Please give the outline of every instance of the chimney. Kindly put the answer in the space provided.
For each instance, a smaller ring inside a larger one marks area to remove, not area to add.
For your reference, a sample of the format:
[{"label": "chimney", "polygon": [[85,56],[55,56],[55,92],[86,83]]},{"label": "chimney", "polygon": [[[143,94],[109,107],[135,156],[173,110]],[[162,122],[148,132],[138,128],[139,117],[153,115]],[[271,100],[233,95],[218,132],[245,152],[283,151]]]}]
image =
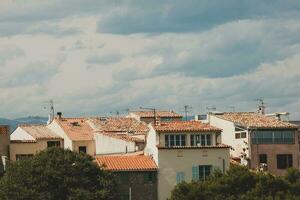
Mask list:
[{"label": "chimney", "polygon": [[57,117],[60,121],[62,117],[62,112],[57,112]]}]

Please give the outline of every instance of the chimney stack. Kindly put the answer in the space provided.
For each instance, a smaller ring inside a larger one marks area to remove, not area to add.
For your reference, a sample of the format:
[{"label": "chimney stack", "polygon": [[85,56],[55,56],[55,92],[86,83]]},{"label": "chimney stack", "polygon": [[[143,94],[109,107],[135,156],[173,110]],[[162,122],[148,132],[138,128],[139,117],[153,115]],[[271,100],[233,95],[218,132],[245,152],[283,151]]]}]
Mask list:
[{"label": "chimney stack", "polygon": [[60,121],[62,117],[62,112],[57,112],[57,116]]}]

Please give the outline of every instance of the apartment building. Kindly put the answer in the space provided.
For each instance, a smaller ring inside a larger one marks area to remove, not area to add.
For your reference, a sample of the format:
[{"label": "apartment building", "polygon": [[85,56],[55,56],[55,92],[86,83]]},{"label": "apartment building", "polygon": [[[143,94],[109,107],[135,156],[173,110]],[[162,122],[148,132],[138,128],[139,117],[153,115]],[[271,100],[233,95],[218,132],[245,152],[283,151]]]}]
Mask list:
[{"label": "apartment building", "polygon": [[299,145],[297,135],[297,126],[261,114],[249,112],[235,112],[233,113],[220,113],[210,114],[208,118],[210,124],[223,130],[222,137],[222,142],[228,145],[232,146],[230,153],[232,158],[236,160],[240,160],[242,164],[246,165],[253,169],[258,169],[262,168],[276,175],[283,175],[288,167],[292,167],[299,168]]},{"label": "apartment building", "polygon": [[154,127],[156,133],[156,137],[158,153],[158,165],[159,169],[158,176],[158,199],[163,200],[170,197],[171,191],[175,185],[183,181],[189,182],[207,178],[214,169],[220,170],[223,172],[229,168],[229,150],[230,146],[226,145],[220,143],[221,129],[200,122],[192,121],[175,121],[171,122],[162,122]]},{"label": "apartment building", "polygon": [[122,200],[126,200],[130,199],[135,200],[155,200],[158,198],[157,193],[157,172],[158,168],[152,157],[144,155],[142,151],[138,153],[130,154],[124,154],[96,156],[95,160],[99,166],[114,173],[116,175],[118,184],[116,193],[118,194],[118,199]]}]

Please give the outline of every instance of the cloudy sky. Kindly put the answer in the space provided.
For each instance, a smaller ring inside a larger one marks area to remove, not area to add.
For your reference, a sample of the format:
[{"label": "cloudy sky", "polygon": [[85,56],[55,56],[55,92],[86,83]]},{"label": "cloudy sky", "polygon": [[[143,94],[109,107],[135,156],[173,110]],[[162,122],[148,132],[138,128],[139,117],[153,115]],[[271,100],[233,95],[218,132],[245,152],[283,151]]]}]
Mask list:
[{"label": "cloudy sky", "polygon": [[142,106],[181,111],[184,105],[192,105],[192,112],[205,112],[207,106],[214,106],[221,111],[229,111],[233,105],[236,111],[255,111],[257,106],[256,98],[263,98],[267,104],[267,112],[290,111],[292,119],[300,119],[300,0],[294,0],[187,0],[59,0],[0,0],[0,117],[11,118],[32,115],[47,115],[44,102],[54,99],[56,111],[61,111],[67,116],[90,115],[106,115],[117,110],[121,112],[128,108],[136,109]]}]

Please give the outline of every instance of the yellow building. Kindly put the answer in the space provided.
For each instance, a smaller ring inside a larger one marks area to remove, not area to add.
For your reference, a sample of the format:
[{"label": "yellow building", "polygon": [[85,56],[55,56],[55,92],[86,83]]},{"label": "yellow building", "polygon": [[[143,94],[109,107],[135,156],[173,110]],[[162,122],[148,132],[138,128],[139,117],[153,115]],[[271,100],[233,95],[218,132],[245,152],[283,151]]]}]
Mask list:
[{"label": "yellow building", "polygon": [[221,130],[210,125],[192,121],[177,121],[175,122],[169,122],[161,123],[155,126],[158,152],[158,165],[159,169],[158,174],[158,194],[159,200],[164,200],[169,197],[173,188],[179,183],[183,181],[189,182],[207,178],[214,169],[218,169],[224,172],[229,168],[229,146],[220,143]]}]

